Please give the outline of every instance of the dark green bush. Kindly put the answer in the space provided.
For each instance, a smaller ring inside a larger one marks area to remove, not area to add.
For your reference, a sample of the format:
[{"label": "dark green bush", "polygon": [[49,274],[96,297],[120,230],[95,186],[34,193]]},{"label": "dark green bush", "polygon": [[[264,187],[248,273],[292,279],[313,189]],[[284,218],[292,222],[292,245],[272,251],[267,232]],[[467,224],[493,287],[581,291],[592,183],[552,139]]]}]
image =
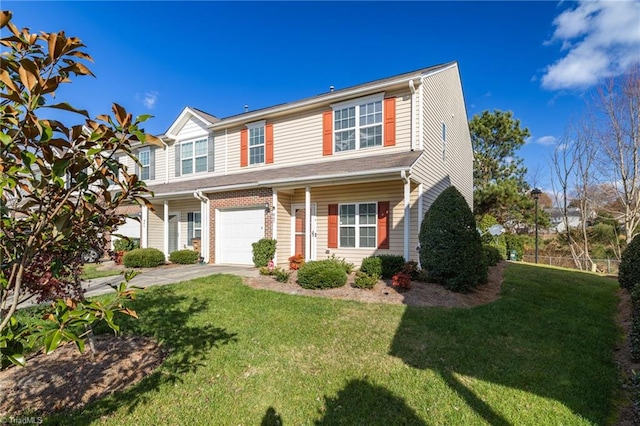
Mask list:
[{"label": "dark green bush", "polygon": [[494,266],[504,259],[503,258],[498,248],[488,244],[484,244],[482,247],[483,251],[483,255],[484,263],[489,266]]},{"label": "dark green bush", "polygon": [[371,276],[380,277],[382,276],[382,260],[376,256],[367,257],[362,260],[360,268],[360,271]]},{"label": "dark green bush", "polygon": [[345,271],[345,273],[349,274],[353,271],[354,267],[354,264],[352,263],[347,262],[346,259],[337,257],[333,253],[327,260],[331,262],[332,262]]},{"label": "dark green bush", "polygon": [[190,250],[179,250],[172,252],[169,256],[169,260],[174,263],[183,264],[193,264],[197,263],[200,257],[200,253],[198,251]]},{"label": "dark green bush", "polygon": [[411,279],[412,280],[416,280],[419,276],[419,270],[418,263],[414,261],[405,262],[400,271],[401,272],[408,275]]},{"label": "dark green bush", "polygon": [[260,267],[267,266],[268,262],[273,259],[276,251],[277,240],[264,238],[252,244],[252,249],[253,255],[252,259],[255,267]]},{"label": "dark green bush", "polygon": [[282,268],[278,267],[276,267],[273,272],[272,274],[278,282],[288,282],[290,277],[291,273]]},{"label": "dark green bush", "polygon": [[372,276],[368,274],[361,271],[356,272],[355,280],[353,286],[358,288],[365,289],[370,289],[374,288],[378,281],[379,276]]},{"label": "dark green bush", "polygon": [[632,314],[632,324],[629,338],[630,346],[631,358],[633,362],[640,362],[640,283],[639,285],[634,286],[631,292]]},{"label": "dark green bush", "polygon": [[388,255],[384,254],[382,255],[377,255],[378,258],[380,258],[382,266],[382,277],[386,279],[393,277],[396,273],[400,272],[402,268],[405,263],[405,258],[401,255]]},{"label": "dark green bush", "polygon": [[297,280],[300,286],[307,289],[319,289],[340,287],[346,284],[347,279],[347,275],[343,268],[339,266],[334,262],[330,260],[324,260],[320,261],[310,261],[301,266],[298,272]]},{"label": "dark green bush", "polygon": [[136,268],[147,267],[155,267],[165,263],[165,255],[160,250],[153,248],[139,248],[128,252],[124,255],[123,262],[126,267],[132,267]]},{"label": "dark green bush", "polygon": [[454,187],[449,187],[439,195],[425,215],[420,232],[420,260],[422,267],[428,271],[429,280],[440,283],[447,289],[458,292],[467,292],[479,285],[486,283],[488,278],[487,267],[483,261],[483,254],[481,238],[476,229],[476,224],[472,213],[466,201],[460,192]]},{"label": "dark green bush", "polygon": [[115,239],[113,244],[115,252],[124,251],[130,251],[139,248],[140,239],[136,238],[130,238],[128,239],[124,238],[120,238],[116,240]]},{"label": "dark green bush", "polygon": [[504,238],[506,242],[506,259],[511,260],[510,255],[511,251],[516,251],[516,260],[522,260],[524,253],[525,243],[531,238],[525,235],[511,234],[503,234]]},{"label": "dark green bush", "polygon": [[640,236],[636,236],[628,245],[622,254],[618,277],[619,282],[621,287],[630,291],[636,285],[640,285]]}]

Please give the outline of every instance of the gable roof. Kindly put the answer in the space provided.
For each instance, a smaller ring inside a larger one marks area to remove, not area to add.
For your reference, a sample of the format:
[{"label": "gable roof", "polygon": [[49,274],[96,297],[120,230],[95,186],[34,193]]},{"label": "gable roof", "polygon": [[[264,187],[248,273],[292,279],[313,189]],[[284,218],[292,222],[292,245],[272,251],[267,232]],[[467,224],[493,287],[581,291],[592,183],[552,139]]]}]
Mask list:
[{"label": "gable roof", "polygon": [[285,167],[271,167],[258,170],[218,176],[213,176],[164,184],[152,185],[148,187],[157,196],[177,195],[191,193],[197,190],[205,192],[217,192],[232,189],[229,187],[249,187],[286,185],[296,182],[300,183],[305,182],[318,181],[343,180],[360,176],[383,175],[387,173],[395,173],[410,168],[421,155],[423,151],[411,151],[398,153],[378,155],[364,158],[354,158]]},{"label": "gable roof", "polygon": [[[319,103],[331,103],[377,91],[381,91],[386,87],[407,82],[416,79],[425,77],[453,67],[457,67],[457,61],[453,61],[424,68],[413,71],[360,84],[324,93],[318,95],[287,103],[280,104],[225,117],[221,119],[195,108],[187,107],[183,113],[187,110],[197,113],[204,121],[209,122],[208,126],[214,128],[222,128],[232,125],[258,120],[266,115],[285,112],[292,109],[315,105]],[[174,123],[166,133],[170,137],[171,131],[182,116],[182,114]]]},{"label": "gable roof", "polygon": [[186,106],[180,114],[173,122],[164,134],[164,136],[174,139],[175,135],[184,124],[192,117],[197,118],[202,121],[205,126],[210,126],[214,123],[220,121],[217,117],[194,108]]}]

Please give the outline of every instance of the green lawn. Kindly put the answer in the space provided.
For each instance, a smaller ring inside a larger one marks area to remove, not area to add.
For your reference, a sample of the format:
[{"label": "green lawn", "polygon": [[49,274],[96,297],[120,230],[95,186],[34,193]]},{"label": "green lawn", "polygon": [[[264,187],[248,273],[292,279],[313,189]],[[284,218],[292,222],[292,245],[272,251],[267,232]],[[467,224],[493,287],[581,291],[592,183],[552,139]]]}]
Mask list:
[{"label": "green lawn", "polygon": [[82,276],[81,276],[83,280],[88,280],[97,278],[104,277],[119,275],[122,273],[122,270],[116,269],[98,269],[100,265],[98,264],[85,264],[82,268]]},{"label": "green lawn", "polygon": [[508,265],[500,301],[473,309],[422,308],[340,301],[283,294],[248,288],[235,276],[218,275],[169,286],[152,288],[140,293],[134,305],[141,319],[125,321],[124,330],[155,337],[172,349],[172,354],[158,371],[128,390],[87,406],[82,412],[66,413],[47,419],[48,424],[71,424],[154,425],[161,424],[242,425],[275,424],[278,419],[285,425],[323,424],[508,425],[571,425],[612,423],[619,378],[611,355],[620,333],[613,320],[616,307],[615,281],[588,274],[527,265]]}]

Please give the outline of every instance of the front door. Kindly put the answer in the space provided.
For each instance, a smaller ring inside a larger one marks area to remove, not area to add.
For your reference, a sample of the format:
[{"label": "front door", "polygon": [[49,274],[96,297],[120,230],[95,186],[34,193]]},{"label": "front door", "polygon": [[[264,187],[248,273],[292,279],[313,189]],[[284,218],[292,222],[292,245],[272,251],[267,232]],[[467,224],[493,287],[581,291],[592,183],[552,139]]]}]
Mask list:
[{"label": "front door", "polygon": [[306,211],[303,205],[298,205],[293,207],[292,227],[293,229],[293,242],[294,254],[301,254],[305,259],[316,260],[316,203],[311,204],[311,218],[310,227],[311,231],[310,240],[310,252],[307,258],[306,247],[306,236],[305,217]]}]

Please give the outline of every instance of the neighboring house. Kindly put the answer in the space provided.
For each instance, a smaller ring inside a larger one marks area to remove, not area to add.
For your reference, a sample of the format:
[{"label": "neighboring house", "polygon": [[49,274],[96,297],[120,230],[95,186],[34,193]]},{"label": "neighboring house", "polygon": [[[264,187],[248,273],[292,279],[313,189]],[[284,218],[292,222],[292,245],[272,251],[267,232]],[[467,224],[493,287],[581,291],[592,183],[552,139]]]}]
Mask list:
[{"label": "neighboring house", "polygon": [[[545,208],[544,211],[548,213],[550,218],[550,232],[564,232],[568,226],[570,228],[577,228],[582,226],[582,216],[580,208],[567,208],[566,213],[566,221],[563,209],[557,208]],[[595,212],[591,212],[586,219],[595,219],[597,215]]]},{"label": "neighboring house", "polygon": [[[206,262],[218,264],[252,264],[252,243],[264,237],[278,239],[276,263],[285,264],[290,256],[300,253],[308,260],[325,258],[333,254],[357,265],[365,257],[377,254],[397,254],[416,261],[420,222],[425,212],[440,192],[454,184],[472,206],[472,152],[458,64],[453,62],[322,94],[317,96],[221,119],[193,108],[186,107],[161,138],[165,145],[161,148],[143,146],[136,149],[140,165],[134,167],[155,195],[151,200],[155,209],[141,208],[141,246],[159,248],[167,255],[175,250],[194,247],[194,240],[200,239],[201,254]],[[135,165],[127,158],[130,169]]]}]

